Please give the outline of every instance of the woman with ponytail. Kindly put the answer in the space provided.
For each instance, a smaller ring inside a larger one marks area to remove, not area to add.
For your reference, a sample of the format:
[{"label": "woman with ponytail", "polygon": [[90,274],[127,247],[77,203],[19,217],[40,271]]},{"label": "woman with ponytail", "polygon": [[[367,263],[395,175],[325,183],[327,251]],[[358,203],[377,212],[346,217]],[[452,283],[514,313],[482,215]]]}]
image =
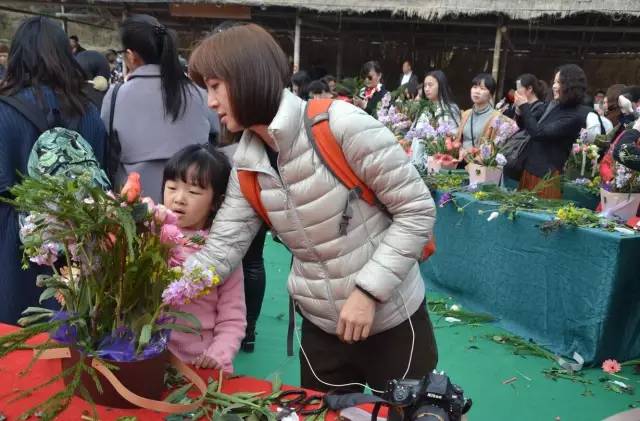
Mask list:
[{"label": "woman with ponytail", "polygon": [[[531,105],[531,112],[537,122],[545,111],[544,101],[547,95],[544,87],[535,75],[528,73],[524,74],[520,75],[516,81],[516,93],[525,98],[527,103]],[[524,128],[524,123],[519,108],[516,108],[516,122],[520,128]]]},{"label": "woman with ponytail", "polygon": [[[194,85],[184,73],[178,57],[176,34],[164,26],[156,18],[146,15],[134,15],[125,20],[119,30],[127,72],[125,83],[118,87],[113,112],[113,131],[115,136],[111,136],[111,147],[114,148],[114,138],[118,139],[121,149],[115,180],[116,185],[123,182],[129,172],[140,172],[144,194],[156,201],[161,201],[161,193],[158,181],[162,179],[163,169],[167,160],[178,151],[191,144],[207,144],[212,129],[211,114],[206,105],[206,93]],[[101,115],[104,124],[110,131],[112,100],[115,86],[111,86],[104,99]]]}]

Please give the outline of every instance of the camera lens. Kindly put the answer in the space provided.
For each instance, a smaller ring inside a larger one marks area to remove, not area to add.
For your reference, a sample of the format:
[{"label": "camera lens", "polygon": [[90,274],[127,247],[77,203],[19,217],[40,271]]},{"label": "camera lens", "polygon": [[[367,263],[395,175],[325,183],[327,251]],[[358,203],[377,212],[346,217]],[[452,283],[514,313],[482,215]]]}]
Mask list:
[{"label": "camera lens", "polygon": [[411,417],[411,421],[451,421],[448,415],[442,408],[435,406],[429,405],[418,407]]}]

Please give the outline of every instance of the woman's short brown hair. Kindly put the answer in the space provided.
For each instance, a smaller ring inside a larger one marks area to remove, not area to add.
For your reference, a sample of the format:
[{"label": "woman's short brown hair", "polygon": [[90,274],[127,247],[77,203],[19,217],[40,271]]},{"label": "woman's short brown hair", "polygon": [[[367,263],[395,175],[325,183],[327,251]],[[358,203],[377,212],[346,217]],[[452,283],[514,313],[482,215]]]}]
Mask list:
[{"label": "woman's short brown hair", "polygon": [[206,88],[206,80],[214,78],[224,81],[227,85],[230,103],[235,118],[244,128],[259,124],[270,124],[278,110],[282,93],[289,79],[289,67],[286,55],[272,36],[263,28],[254,24],[243,24],[230,26],[207,37],[198,45],[190,57],[189,66],[189,74],[193,81],[201,87]]}]

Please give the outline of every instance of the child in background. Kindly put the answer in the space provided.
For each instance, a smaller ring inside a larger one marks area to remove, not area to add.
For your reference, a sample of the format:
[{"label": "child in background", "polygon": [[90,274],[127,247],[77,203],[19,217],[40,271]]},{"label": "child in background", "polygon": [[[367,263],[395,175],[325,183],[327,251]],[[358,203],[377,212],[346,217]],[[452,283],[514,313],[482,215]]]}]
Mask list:
[{"label": "child in background", "polygon": [[[201,248],[208,233],[214,216],[223,200],[231,169],[229,161],[223,153],[207,145],[191,145],[177,152],[167,163],[164,169],[162,189],[164,205],[178,217],[176,224],[184,236],[184,244],[174,257],[174,263],[182,264],[188,256]],[[171,333],[169,348],[178,358],[199,368],[215,368],[231,373],[233,369],[232,361],[237,353],[245,333],[246,323],[246,312],[242,268],[238,267],[225,282],[214,288],[211,293],[188,304],[180,306],[177,310],[193,314],[200,320],[202,327],[201,336],[175,331]]]}]

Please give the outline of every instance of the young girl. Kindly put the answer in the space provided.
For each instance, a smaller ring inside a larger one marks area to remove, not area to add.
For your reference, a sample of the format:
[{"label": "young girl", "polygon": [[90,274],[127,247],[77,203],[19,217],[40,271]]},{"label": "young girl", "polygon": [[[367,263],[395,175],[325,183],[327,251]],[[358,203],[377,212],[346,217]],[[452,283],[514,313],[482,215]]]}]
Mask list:
[{"label": "young girl", "polygon": [[[182,263],[190,255],[201,248],[208,233],[214,215],[222,202],[227,185],[231,168],[229,161],[223,153],[211,147],[202,145],[191,145],[177,152],[165,165],[163,179],[163,204],[177,216],[176,224],[182,231],[187,241],[176,258]],[[169,349],[184,362],[191,363],[200,368],[216,368],[228,372],[233,372],[232,362],[239,349],[246,327],[246,312],[242,270],[240,266],[222,283],[209,294],[188,304],[181,306],[178,310],[190,313],[199,319],[202,325],[201,336],[172,331]]]}]

